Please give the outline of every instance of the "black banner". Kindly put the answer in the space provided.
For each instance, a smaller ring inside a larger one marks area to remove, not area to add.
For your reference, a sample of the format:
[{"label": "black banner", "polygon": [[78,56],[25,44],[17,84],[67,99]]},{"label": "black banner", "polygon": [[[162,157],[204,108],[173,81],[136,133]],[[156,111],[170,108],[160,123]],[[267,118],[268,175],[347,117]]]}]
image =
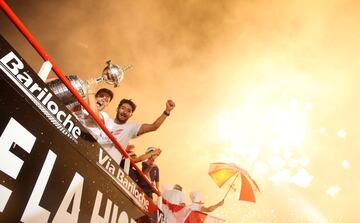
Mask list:
[{"label": "black banner", "polygon": [[0,222],[102,222],[121,223],[144,222],[164,222],[163,216],[157,207],[128,176],[93,139],[71,113],[54,94],[12,47],[0,36],[0,183]]}]

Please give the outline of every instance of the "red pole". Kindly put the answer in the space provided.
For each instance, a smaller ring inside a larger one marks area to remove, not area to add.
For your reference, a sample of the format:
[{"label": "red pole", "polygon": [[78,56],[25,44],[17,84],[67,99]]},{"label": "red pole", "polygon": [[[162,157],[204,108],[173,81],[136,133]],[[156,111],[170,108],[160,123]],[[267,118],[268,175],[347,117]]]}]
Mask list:
[{"label": "red pole", "polygon": [[132,161],[127,153],[121,146],[115,138],[102,122],[99,118],[91,109],[86,103],[80,95],[71,84],[55,63],[51,58],[32,35],[25,26],[11,9],[3,0],[0,0],[0,7],[17,28],[23,35],[33,47],[45,61],[49,61],[52,65],[52,69],[76,98],[80,103],[93,118],[101,128],[107,135],[111,140],[119,151],[127,158],[129,158],[131,163],[145,180],[157,195],[160,195],[160,193],[143,173],[136,164]]}]

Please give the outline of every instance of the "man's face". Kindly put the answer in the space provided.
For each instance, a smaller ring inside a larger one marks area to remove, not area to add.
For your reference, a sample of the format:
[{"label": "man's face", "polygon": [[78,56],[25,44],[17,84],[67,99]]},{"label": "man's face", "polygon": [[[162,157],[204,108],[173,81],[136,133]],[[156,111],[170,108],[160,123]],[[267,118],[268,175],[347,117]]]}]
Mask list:
[{"label": "man's face", "polygon": [[123,123],[125,123],[132,115],[132,108],[129,104],[125,103],[123,104],[118,108],[117,115],[117,119]]},{"label": "man's face", "polygon": [[98,110],[101,111],[109,104],[111,100],[111,96],[107,93],[103,92],[100,92],[96,97],[96,105]]},{"label": "man's face", "polygon": [[150,166],[154,164],[155,160],[157,157],[157,155],[154,155],[150,157],[151,158],[148,158],[147,162],[149,166],[150,164]]}]

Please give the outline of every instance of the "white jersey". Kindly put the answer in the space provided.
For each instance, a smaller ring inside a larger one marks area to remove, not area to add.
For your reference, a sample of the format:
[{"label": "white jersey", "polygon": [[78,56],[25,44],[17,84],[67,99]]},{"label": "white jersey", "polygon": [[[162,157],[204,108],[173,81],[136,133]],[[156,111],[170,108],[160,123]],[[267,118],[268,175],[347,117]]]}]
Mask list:
[{"label": "white jersey", "polygon": [[[119,124],[115,123],[113,119],[108,119],[107,123],[105,123],[105,124],[107,128],[117,140],[124,150],[125,150],[127,146],[129,143],[130,139],[137,137],[138,132],[141,126],[140,124],[135,123],[131,123]],[[100,133],[97,138],[98,142],[111,156],[117,163],[120,163],[122,156],[121,154],[104,132],[100,131]]]},{"label": "white jersey", "polygon": [[[98,137],[102,131],[101,129],[95,121],[91,116],[85,109],[81,107],[82,108],[76,111],[72,111],[75,116],[88,131],[97,141]],[[99,115],[105,125],[109,122],[110,118],[108,114],[105,112],[101,111],[100,110]]]},{"label": "white jersey", "polygon": [[175,189],[170,189],[172,190],[167,190],[162,194],[163,198],[167,200],[168,201],[173,204],[180,205],[182,203],[186,204],[185,203],[185,197],[183,193],[183,192],[180,191]]},{"label": "white jersey", "polygon": [[186,207],[193,211],[201,211],[202,205],[198,203],[192,203]]},{"label": "white jersey", "polygon": [[[95,122],[95,126],[87,126],[86,124],[84,125],[88,130],[91,135],[97,140],[102,131],[103,132],[101,128],[97,124],[94,120],[93,122]],[[110,119],[109,115],[105,112],[101,112],[103,111],[99,112],[99,115],[102,120],[104,125],[106,126]]]}]

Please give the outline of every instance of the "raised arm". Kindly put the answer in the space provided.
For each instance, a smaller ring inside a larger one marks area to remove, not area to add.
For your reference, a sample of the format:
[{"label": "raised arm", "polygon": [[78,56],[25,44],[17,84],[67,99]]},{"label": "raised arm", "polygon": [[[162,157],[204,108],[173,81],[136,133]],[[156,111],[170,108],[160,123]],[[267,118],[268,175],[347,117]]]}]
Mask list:
[{"label": "raised arm", "polygon": [[138,136],[148,132],[154,131],[158,129],[169,115],[170,115],[171,110],[175,107],[175,103],[171,100],[168,100],[166,103],[166,108],[162,114],[151,124],[142,124],[138,132]]},{"label": "raised arm", "polygon": [[148,153],[146,153],[134,158],[131,159],[136,163],[143,161],[151,157],[151,156],[158,155],[156,156],[160,155],[161,151],[162,150],[158,148],[156,149],[155,150]]},{"label": "raised arm", "polygon": [[96,102],[95,93],[96,95],[96,90],[94,85],[89,84],[89,88],[87,93],[88,101],[89,106],[94,113],[101,118],[101,116],[99,116],[99,110],[97,109]]},{"label": "raised arm", "polygon": [[204,205],[201,209],[202,212],[211,212],[213,211],[224,204],[224,200],[221,200],[221,201],[214,205],[208,207],[204,207]]},{"label": "raised arm", "polygon": [[[90,83],[89,88],[87,93],[88,103],[88,104],[91,109],[100,119],[103,123],[105,122],[104,119],[99,110],[97,107],[97,103],[95,95],[96,95],[96,89],[95,85],[91,84]],[[90,115],[91,114],[87,114],[87,118],[86,125],[88,127],[98,127],[97,123],[95,121]]]}]

